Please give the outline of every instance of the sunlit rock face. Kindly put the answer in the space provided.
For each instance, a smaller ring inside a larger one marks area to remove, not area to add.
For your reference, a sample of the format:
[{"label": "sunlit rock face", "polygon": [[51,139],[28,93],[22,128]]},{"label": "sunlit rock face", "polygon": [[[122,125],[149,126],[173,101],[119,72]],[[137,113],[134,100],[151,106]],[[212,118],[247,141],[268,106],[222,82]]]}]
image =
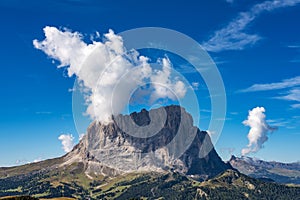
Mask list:
[{"label": "sunlit rock face", "polygon": [[214,176],[227,169],[231,168],[230,164],[225,164],[220,158],[213,147],[209,135],[204,131],[200,131],[197,127],[193,126],[193,120],[190,114],[179,106],[168,106],[148,111],[144,109],[138,113],[134,112],[129,115],[120,115],[113,117],[112,122],[105,124],[98,122],[93,122],[87,130],[87,134],[66,158],[73,159],[76,157],[85,163],[87,173],[91,173],[109,175],[115,175],[123,173],[153,171],[176,171],[184,174],[198,176],[203,179]]}]

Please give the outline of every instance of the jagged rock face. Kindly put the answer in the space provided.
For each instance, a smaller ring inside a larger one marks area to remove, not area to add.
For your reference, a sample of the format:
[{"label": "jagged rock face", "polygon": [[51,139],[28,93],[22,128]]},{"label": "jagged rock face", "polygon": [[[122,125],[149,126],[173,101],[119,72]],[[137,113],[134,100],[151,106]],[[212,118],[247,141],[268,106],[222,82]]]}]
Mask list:
[{"label": "jagged rock face", "polygon": [[217,154],[212,145],[209,135],[205,131],[201,131],[196,127],[194,127],[192,117],[184,109],[179,106],[168,106],[148,111],[144,110],[138,113],[135,112],[129,115],[121,115],[114,117],[112,122],[107,124],[103,124],[99,122],[93,122],[88,129],[87,134],[76,148],[74,148],[69,157],[74,157],[75,154],[87,163],[87,171],[89,172],[106,174],[110,175],[130,172],[153,171],[164,171],[168,170],[177,171],[189,175],[197,175],[204,179],[210,177],[214,176],[227,169],[231,168],[230,164],[225,164]]}]

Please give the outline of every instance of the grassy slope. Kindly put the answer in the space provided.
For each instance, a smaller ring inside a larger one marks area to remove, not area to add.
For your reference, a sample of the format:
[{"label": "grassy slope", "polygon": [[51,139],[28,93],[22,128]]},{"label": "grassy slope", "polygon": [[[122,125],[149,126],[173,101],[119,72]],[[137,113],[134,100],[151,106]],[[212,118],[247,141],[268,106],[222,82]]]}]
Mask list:
[{"label": "grassy slope", "polygon": [[19,175],[26,174],[36,171],[40,170],[45,169],[50,166],[54,166],[54,165],[62,163],[63,159],[63,157],[59,157],[59,158],[50,159],[43,161],[35,163],[31,163],[20,166],[10,167],[1,167],[0,170],[0,177],[2,178],[6,177],[10,177]]}]

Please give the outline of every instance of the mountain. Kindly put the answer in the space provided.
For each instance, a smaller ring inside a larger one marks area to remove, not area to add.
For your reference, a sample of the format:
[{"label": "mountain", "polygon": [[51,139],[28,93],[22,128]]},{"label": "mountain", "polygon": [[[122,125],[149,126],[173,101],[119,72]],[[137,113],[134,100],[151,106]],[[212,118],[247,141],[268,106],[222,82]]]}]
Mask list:
[{"label": "mountain", "polygon": [[231,168],[230,164],[224,163],[214,149],[209,136],[206,131],[200,131],[197,127],[193,126],[192,116],[179,106],[168,106],[148,111],[144,109],[137,113],[135,112],[129,115],[119,115],[113,118],[112,122],[105,124],[98,122],[93,122],[88,128],[86,137],[65,157],[66,165],[75,162],[82,162],[86,169],[86,173],[94,176],[99,174],[113,176],[125,173],[137,172],[160,171],[173,171],[182,173],[188,175],[193,175],[204,180],[214,176],[227,169]]},{"label": "mountain", "polygon": [[239,157],[232,156],[229,162],[232,166],[233,167],[242,173],[252,177],[255,178],[263,179],[267,181],[276,181],[274,182],[289,184],[287,183],[296,184],[300,184],[300,164],[299,162],[295,163],[282,163],[273,161],[269,162],[257,159],[244,156],[243,155],[240,159]]},{"label": "mountain", "polygon": [[241,174],[233,169],[229,163],[224,163],[220,158],[214,148],[207,132],[201,131],[193,125],[192,116],[179,106],[168,106],[148,111],[144,109],[139,112],[135,112],[129,115],[122,115],[114,116],[111,122],[106,123],[94,122],[87,128],[87,133],[71,152],[61,157],[15,167],[0,168],[0,197],[24,195],[42,199],[62,197],[67,197],[75,199],[187,199],[233,199],[241,199],[262,197],[263,198],[272,196],[285,198],[286,196],[297,197],[300,193],[299,187],[281,185],[273,183],[266,183]]}]

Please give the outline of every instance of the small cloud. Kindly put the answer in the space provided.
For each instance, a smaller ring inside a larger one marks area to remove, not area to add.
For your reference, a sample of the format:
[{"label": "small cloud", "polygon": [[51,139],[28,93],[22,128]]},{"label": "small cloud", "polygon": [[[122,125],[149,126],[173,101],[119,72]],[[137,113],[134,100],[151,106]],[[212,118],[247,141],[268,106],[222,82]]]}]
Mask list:
[{"label": "small cloud", "polygon": [[40,157],[36,159],[31,162],[34,163],[42,161],[42,158]]},{"label": "small cloud", "polygon": [[231,118],[226,117],[224,118],[217,118],[214,120],[221,121],[228,121],[233,119]]},{"label": "small cloud", "polygon": [[168,98],[173,100],[180,99],[184,97],[186,93],[186,89],[185,84],[181,81],[175,78],[173,82],[173,80],[171,80],[171,73],[172,65],[169,59],[168,58],[164,58],[158,61],[159,64],[160,62],[162,66],[162,70],[157,70],[153,71],[155,72],[150,78],[150,79],[153,84],[154,91],[151,95],[151,102],[153,102],[156,100],[163,98]]},{"label": "small cloud", "polygon": [[73,92],[77,89],[73,88],[70,88],[69,87],[68,92]]},{"label": "small cloud", "polygon": [[62,145],[62,149],[67,153],[71,151],[75,144],[74,142],[74,138],[72,134],[63,134],[59,136],[58,139],[61,140]]},{"label": "small cloud", "polygon": [[62,114],[61,116],[61,120],[65,120],[73,116],[70,114]]},{"label": "small cloud", "polygon": [[267,123],[265,113],[265,108],[263,107],[256,107],[249,111],[249,114],[247,120],[243,121],[244,126],[249,126],[250,128],[249,132],[247,136],[249,141],[249,143],[246,148],[242,149],[242,155],[246,155],[250,153],[254,153],[258,151],[262,148],[263,148],[264,143],[268,140],[268,133],[273,131],[277,129],[273,127],[272,127]]},{"label": "small cloud", "polygon": [[294,59],[289,61],[292,63],[299,63],[300,61],[300,59]]},{"label": "small cloud", "polygon": [[287,94],[283,96],[275,97],[277,99],[281,99],[291,101],[295,101],[300,102],[300,90],[299,88],[296,88],[289,90]]},{"label": "small cloud", "polygon": [[294,109],[300,109],[300,104],[293,104],[290,106]]},{"label": "small cloud", "polygon": [[179,73],[184,74],[189,74],[198,73],[198,72],[194,67],[186,65],[181,65],[176,68],[176,69]]},{"label": "small cloud", "polygon": [[200,112],[211,113],[211,110],[207,109],[200,109]]},{"label": "small cloud", "polygon": [[38,111],[36,112],[35,113],[35,114],[40,115],[48,115],[53,113],[49,111]]},{"label": "small cloud", "polygon": [[227,3],[232,3],[230,4],[234,3],[234,0],[226,0]]},{"label": "small cloud", "polygon": [[270,83],[262,84],[255,84],[250,87],[239,91],[240,92],[251,92],[264,91],[275,90],[288,88],[300,85],[300,76],[297,76],[292,78],[286,79],[281,80],[283,81]]},{"label": "small cloud", "polygon": [[291,48],[300,48],[300,45],[289,45],[286,47]]},{"label": "small cloud", "polygon": [[192,82],[192,89],[194,90],[198,90],[199,88],[199,82]]},{"label": "small cloud", "polygon": [[[282,81],[277,82],[262,84],[255,84],[250,87],[237,91],[240,92],[255,92],[266,91],[281,90],[285,89],[287,90],[283,93],[281,92],[276,96],[272,98],[277,99],[289,101],[293,101],[300,102],[300,87],[299,89],[300,83],[300,76],[296,76],[296,77],[280,80]],[[299,104],[293,104],[292,103],[291,108],[296,109],[294,108],[299,108]]]},{"label": "small cloud", "polygon": [[[265,1],[261,3],[255,4],[249,11],[245,12],[240,12],[238,16],[232,21],[228,25],[221,29],[216,31],[212,37],[209,40],[202,43],[203,48],[207,50],[207,51],[218,52],[226,50],[241,50],[249,46],[252,46],[258,42],[261,38],[260,36],[256,34],[246,33],[248,25],[252,22],[261,14],[266,11],[272,11],[278,8],[293,6],[300,2],[299,0],[292,0],[286,1],[282,0],[282,1],[275,0],[273,1]],[[232,2],[232,0],[227,0],[227,2]]]},{"label": "small cloud", "polygon": [[274,127],[287,127],[287,126],[290,122],[285,120],[282,118],[278,119],[269,119],[265,121],[271,126]]},{"label": "small cloud", "polygon": [[83,133],[79,135],[79,142],[85,135],[85,133]]},{"label": "small cloud", "polygon": [[212,130],[211,130],[206,130],[206,131],[210,137],[214,137],[212,136],[216,134],[216,132]]},{"label": "small cloud", "polygon": [[20,165],[34,163],[39,162],[43,160],[42,157],[37,157],[39,158],[32,160],[34,161],[29,161],[26,159],[19,159],[15,161],[16,166],[17,165]]},{"label": "small cloud", "polygon": [[240,113],[236,112],[230,112],[231,115],[238,115]]},{"label": "small cloud", "polygon": [[28,160],[24,159],[17,159],[15,162],[16,165],[19,165],[28,163]]},{"label": "small cloud", "polygon": [[101,39],[101,36],[99,32],[97,30],[95,33],[90,35],[90,40],[92,41],[96,41],[97,39]]}]

